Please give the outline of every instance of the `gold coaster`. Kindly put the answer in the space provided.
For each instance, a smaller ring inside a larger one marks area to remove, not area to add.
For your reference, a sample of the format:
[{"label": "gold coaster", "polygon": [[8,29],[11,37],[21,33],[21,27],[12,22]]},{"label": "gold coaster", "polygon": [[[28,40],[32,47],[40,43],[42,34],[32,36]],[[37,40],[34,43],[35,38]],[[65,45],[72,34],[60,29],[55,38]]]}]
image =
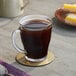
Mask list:
[{"label": "gold coaster", "polygon": [[25,54],[21,53],[18,53],[16,57],[16,61],[21,64],[27,66],[37,66],[35,67],[40,66],[41,66],[51,63],[55,58],[53,53],[52,52],[48,52],[48,54],[45,60],[41,62],[31,62],[26,60],[25,58]]}]

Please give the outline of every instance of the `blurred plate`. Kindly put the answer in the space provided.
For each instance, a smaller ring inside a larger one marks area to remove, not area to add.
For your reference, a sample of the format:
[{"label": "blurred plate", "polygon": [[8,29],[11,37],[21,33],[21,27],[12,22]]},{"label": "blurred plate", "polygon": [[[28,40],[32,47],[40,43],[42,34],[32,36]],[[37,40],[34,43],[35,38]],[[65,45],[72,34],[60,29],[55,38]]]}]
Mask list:
[{"label": "blurred plate", "polygon": [[8,71],[9,73],[15,76],[31,76],[27,74],[27,73],[20,70],[10,64],[6,63],[7,62],[0,61],[0,64],[4,66]]},{"label": "blurred plate", "polygon": [[67,14],[71,13],[69,11],[62,8],[58,8],[60,9],[57,9],[55,13],[55,17],[61,22],[67,24],[71,26],[76,26],[75,24],[72,24],[65,22],[65,18],[67,15]]}]

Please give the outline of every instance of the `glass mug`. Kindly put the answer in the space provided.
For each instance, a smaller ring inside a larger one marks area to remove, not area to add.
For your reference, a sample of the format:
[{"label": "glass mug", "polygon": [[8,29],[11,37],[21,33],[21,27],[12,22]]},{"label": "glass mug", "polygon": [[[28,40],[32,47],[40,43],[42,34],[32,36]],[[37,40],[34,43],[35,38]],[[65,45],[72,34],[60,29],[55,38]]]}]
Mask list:
[{"label": "glass mug", "polygon": [[[52,25],[51,21],[47,16],[41,15],[30,15],[23,17],[19,22],[20,26],[19,29],[18,29],[14,32],[13,33],[12,38],[13,44],[16,50],[18,50],[20,52],[25,54],[25,58],[29,61],[35,62],[39,62],[45,60],[48,52],[49,43],[51,39]],[[16,34],[19,33],[20,33],[21,40],[23,45],[24,49],[19,48],[19,46],[17,46],[15,38],[16,38]]]}]

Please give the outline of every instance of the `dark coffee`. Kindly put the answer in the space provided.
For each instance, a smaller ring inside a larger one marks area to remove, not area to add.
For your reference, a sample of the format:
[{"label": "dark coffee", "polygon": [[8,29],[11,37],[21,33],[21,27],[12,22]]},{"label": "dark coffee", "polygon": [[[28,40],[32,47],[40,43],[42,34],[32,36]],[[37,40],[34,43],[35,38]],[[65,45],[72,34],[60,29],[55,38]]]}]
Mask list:
[{"label": "dark coffee", "polygon": [[25,25],[21,27],[20,26],[21,33],[20,31],[21,37],[21,38],[24,48],[27,52],[27,57],[35,59],[39,59],[45,57],[47,54],[49,44],[51,36],[51,31],[52,27],[48,25],[49,24],[45,21],[41,21],[37,20],[38,21],[31,21]]}]

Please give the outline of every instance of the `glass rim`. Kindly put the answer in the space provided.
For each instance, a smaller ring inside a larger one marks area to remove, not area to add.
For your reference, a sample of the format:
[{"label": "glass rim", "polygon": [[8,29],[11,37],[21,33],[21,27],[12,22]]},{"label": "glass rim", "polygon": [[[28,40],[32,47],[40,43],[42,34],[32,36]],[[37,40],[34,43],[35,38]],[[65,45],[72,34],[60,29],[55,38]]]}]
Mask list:
[{"label": "glass rim", "polygon": [[51,20],[48,16],[42,15],[37,15],[39,14],[35,15],[28,15],[21,18],[19,22],[20,25],[25,25],[32,21],[37,20],[39,20],[43,22],[44,24],[44,22],[47,23],[48,26],[51,26],[52,24]]}]

